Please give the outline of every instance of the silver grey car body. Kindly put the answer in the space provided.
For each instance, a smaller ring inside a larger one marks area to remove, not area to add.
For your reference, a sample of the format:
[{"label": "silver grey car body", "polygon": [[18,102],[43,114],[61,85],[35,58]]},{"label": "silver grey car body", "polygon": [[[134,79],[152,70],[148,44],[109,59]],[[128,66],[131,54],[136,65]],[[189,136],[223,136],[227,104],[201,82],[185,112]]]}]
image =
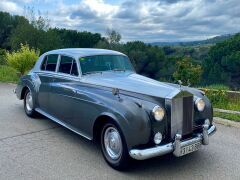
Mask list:
[{"label": "silver grey car body", "polygon": [[[208,136],[212,134],[216,131],[216,127],[212,124],[213,116],[212,106],[208,99],[203,92],[193,88],[167,83],[157,81],[140,75],[132,71],[109,71],[83,75],[81,70],[79,58],[98,55],[110,55],[127,56],[119,52],[109,50],[95,49],[60,49],[47,52],[41,56],[31,71],[26,75],[22,77],[16,89],[16,94],[19,99],[23,99],[27,88],[31,91],[34,110],[90,140],[96,139],[99,135],[99,129],[106,119],[111,119],[122,131],[127,147],[130,156],[135,159],[141,160],[173,152],[176,156],[180,156],[182,147],[190,145],[194,143],[208,144]],[[73,59],[78,72],[73,75],[58,72],[60,60],[63,55]],[[56,55],[58,60],[54,71],[40,70],[45,57],[51,55]],[[152,111],[155,106],[161,106],[165,111],[164,118],[160,121],[155,121]],[[205,109],[200,113],[195,106],[195,101],[200,98],[205,101]],[[159,132],[162,134],[162,141],[157,146],[154,142],[154,135]]]}]

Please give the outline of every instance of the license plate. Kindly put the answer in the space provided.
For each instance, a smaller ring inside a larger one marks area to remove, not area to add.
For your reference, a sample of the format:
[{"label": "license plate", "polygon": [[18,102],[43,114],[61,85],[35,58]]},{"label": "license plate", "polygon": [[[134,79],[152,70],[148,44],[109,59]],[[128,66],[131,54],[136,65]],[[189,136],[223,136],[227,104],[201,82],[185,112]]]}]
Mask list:
[{"label": "license plate", "polygon": [[201,144],[202,143],[198,142],[196,143],[182,147],[181,148],[181,156],[191,153],[200,149],[201,145]]}]

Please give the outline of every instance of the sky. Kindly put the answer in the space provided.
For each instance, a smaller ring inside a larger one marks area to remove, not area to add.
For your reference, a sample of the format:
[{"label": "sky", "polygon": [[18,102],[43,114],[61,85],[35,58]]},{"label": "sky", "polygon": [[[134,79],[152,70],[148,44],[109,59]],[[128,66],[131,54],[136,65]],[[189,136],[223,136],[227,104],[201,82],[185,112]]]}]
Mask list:
[{"label": "sky", "polygon": [[0,0],[0,11],[5,11],[15,15],[22,15],[26,14],[24,10],[28,7],[34,8],[36,12],[39,10],[43,16],[47,16],[50,20],[51,26],[55,27],[100,33],[104,35],[107,29],[113,29],[119,32],[122,36],[123,41],[127,41],[140,40],[146,42],[160,42],[190,41],[207,39],[215,36],[235,33],[240,32],[240,0]]}]

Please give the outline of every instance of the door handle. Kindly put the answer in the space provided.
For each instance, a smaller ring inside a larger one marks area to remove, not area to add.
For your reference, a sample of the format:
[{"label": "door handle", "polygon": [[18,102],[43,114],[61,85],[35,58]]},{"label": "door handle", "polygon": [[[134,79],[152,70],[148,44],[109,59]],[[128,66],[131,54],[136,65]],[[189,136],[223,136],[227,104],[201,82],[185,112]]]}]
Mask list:
[{"label": "door handle", "polygon": [[72,90],[73,93],[77,93],[77,90],[73,89]]}]

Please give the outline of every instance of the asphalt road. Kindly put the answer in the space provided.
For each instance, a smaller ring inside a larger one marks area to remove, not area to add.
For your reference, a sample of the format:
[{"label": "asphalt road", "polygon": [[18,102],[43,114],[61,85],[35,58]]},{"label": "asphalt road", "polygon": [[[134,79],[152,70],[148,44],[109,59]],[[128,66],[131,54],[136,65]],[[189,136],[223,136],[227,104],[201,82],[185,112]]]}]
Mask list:
[{"label": "asphalt road", "polygon": [[31,119],[26,116],[23,109],[22,101],[19,101],[13,93],[14,85],[0,83],[0,180],[14,179],[110,179],[172,179],[240,179],[240,129],[225,126],[217,124],[218,131],[210,140],[210,145],[202,147],[199,151],[183,157],[179,158],[169,155],[149,160],[134,162],[133,166],[126,172],[119,172],[112,169],[105,163],[98,146],[49,120],[45,118]]}]

